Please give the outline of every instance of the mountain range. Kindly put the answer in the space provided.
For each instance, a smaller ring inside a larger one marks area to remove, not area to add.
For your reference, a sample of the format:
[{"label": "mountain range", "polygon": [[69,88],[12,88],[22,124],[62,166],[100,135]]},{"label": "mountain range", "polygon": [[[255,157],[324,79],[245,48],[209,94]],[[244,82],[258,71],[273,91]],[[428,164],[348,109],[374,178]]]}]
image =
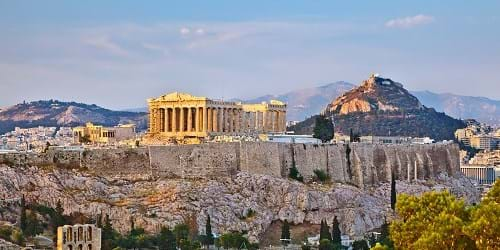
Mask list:
[{"label": "mountain range", "polygon": [[[408,91],[414,96],[418,98],[421,103],[427,107],[431,107],[439,112],[443,112],[452,117],[459,119],[472,119],[495,126],[500,126],[500,100],[493,100],[488,98],[482,97],[464,96],[447,93],[440,94],[427,91]],[[344,81],[340,81],[320,86],[291,91],[281,95],[267,95],[247,100],[242,100],[245,102],[258,102],[267,101],[274,99],[285,101],[288,105],[287,116],[287,120],[292,121],[301,121],[320,112],[334,99],[340,96],[344,93],[356,87],[357,86]],[[235,99],[240,101],[243,99]]]},{"label": "mountain range", "polygon": [[[433,108],[427,107],[420,102],[419,99],[406,90],[401,83],[396,82],[388,78],[384,78],[373,75],[359,86],[346,92],[332,101],[323,109],[322,114],[333,119],[335,126],[335,131],[345,134],[349,134],[353,132],[360,135],[391,136],[399,136],[422,137],[427,136],[438,140],[453,139],[455,130],[461,128],[466,127],[464,121],[450,117],[444,113],[438,112]],[[299,134],[312,134],[316,123],[316,117],[313,116],[289,128]]]},{"label": "mountain range", "polygon": [[65,126],[75,126],[82,125],[87,122],[92,122],[106,126],[113,126],[118,124],[135,123],[139,129],[144,129],[147,125],[147,116],[145,112],[114,111],[100,107],[94,104],[90,105],[81,103],[71,102],[63,102],[55,100],[48,100],[46,101],[37,101],[26,103],[17,104],[0,110],[0,133],[4,133],[12,130],[16,127],[56,126],[54,127]]}]

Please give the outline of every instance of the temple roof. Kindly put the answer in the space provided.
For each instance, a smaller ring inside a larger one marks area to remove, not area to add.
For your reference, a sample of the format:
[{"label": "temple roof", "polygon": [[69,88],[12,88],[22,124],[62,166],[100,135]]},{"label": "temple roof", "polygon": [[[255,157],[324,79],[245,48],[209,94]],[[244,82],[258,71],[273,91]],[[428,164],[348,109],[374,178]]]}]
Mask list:
[{"label": "temple roof", "polygon": [[204,97],[199,97],[191,95],[186,93],[173,92],[161,96],[157,98],[151,99],[151,101],[186,101],[193,100],[202,101],[209,100],[208,98]]}]

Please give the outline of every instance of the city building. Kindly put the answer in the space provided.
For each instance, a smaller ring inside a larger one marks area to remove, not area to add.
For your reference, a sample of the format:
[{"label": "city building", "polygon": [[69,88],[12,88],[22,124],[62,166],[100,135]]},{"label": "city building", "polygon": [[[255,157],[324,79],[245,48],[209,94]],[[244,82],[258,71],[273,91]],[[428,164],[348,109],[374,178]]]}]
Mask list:
[{"label": "city building", "polygon": [[493,136],[485,135],[477,135],[479,136],[474,136],[470,138],[470,146],[478,149],[485,150],[493,150],[497,149],[497,145],[499,140],[499,138]]},{"label": "city building", "polygon": [[75,143],[85,143],[89,142],[94,143],[101,143],[105,144],[114,143],[121,141],[135,138],[136,134],[135,124],[120,125],[113,127],[104,127],[99,125],[95,125],[91,123],[87,123],[86,126],[77,127],[73,128],[73,136]]},{"label": "city building", "polygon": [[472,179],[476,181],[480,184],[493,184],[497,178],[499,178],[500,177],[496,174],[500,171],[500,167],[491,166],[477,165],[462,165],[460,168],[462,173],[467,177]]},{"label": "city building", "polygon": [[101,250],[101,229],[91,224],[77,224],[75,225],[65,225],[57,228],[57,250]]},{"label": "city building", "polygon": [[156,98],[148,99],[149,113],[149,126],[148,135],[152,137],[157,137],[179,141],[183,141],[191,139],[200,141],[210,137],[224,135],[258,134],[275,133],[282,133],[286,131],[286,105],[282,102],[274,100],[257,104],[243,104],[239,102],[233,102],[210,99],[206,97],[198,97],[183,93],[174,92]]},{"label": "city building", "polygon": [[294,143],[319,144],[320,142],[321,144],[321,140],[313,137],[312,135],[302,135],[282,134],[270,134],[265,137],[267,137],[267,141],[273,142]]},{"label": "city building", "polygon": [[384,144],[397,144],[410,143],[411,138],[407,137],[387,136],[361,136],[360,138],[360,142],[365,143]]}]

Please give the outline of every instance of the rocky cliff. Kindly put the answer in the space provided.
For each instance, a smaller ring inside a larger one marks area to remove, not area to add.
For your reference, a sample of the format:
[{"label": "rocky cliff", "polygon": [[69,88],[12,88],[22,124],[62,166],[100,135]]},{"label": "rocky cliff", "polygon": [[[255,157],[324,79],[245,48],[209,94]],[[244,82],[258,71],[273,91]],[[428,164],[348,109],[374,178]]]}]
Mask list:
[{"label": "rocky cliff", "polygon": [[[418,99],[406,90],[401,83],[396,82],[390,79],[378,77],[373,75],[362,83],[359,87],[352,89],[328,104],[323,113],[330,117],[333,117],[335,124],[335,130],[344,134],[349,134],[351,129],[356,133],[363,135],[396,136],[401,136],[422,137],[427,136],[439,140],[447,139],[449,140],[454,138],[454,131],[465,126],[464,122],[448,116],[446,114],[437,112],[432,108],[425,107]],[[296,133],[312,133],[315,116],[310,119],[298,124],[292,128]]]},{"label": "rocky cliff", "polygon": [[59,127],[57,126],[72,126],[81,125],[87,122],[92,122],[107,126],[113,126],[122,123],[133,123],[137,125],[139,129],[143,128],[147,125],[146,118],[146,113],[115,111],[105,109],[96,105],[90,105],[72,102],[62,102],[55,100],[38,101],[27,103],[23,103],[4,108],[0,112],[0,134],[13,130],[15,126],[22,127],[49,126]]},{"label": "rocky cliff", "polygon": [[[241,172],[231,178],[193,179],[167,178],[145,179],[140,176],[135,179],[124,180],[119,178],[103,177],[81,170],[72,170],[60,168],[28,166],[20,167],[11,167],[0,163],[0,193],[9,197],[20,197],[24,194],[28,202],[33,201],[53,207],[60,199],[66,213],[78,212],[94,219],[99,214],[109,214],[115,228],[124,233],[130,228],[130,218],[134,217],[136,226],[144,227],[148,232],[157,232],[161,225],[173,226],[194,217],[200,233],[203,233],[206,216],[211,215],[213,230],[218,233],[247,230],[252,242],[267,237],[266,229],[275,221],[285,219],[297,226],[304,224],[319,224],[322,219],[327,219],[331,223],[333,217],[338,216],[341,223],[341,231],[354,237],[380,227],[386,216],[390,219],[390,183],[382,183],[376,187],[364,189],[344,184],[306,184],[277,177]],[[431,181],[420,180],[411,182],[397,181],[398,192],[416,194],[433,189],[447,189],[470,202],[477,202],[478,195],[470,181],[464,177],[450,178],[445,175],[441,175]],[[1,215],[1,220],[18,220],[16,213],[8,212]],[[317,233],[317,227],[312,227],[307,233]]]},{"label": "rocky cliff", "polygon": [[[398,192],[417,194],[425,191],[446,189],[469,202],[477,202],[479,194],[470,181],[462,176],[458,168],[458,147],[454,145],[373,145],[353,144],[348,148],[344,145],[319,145],[268,143],[227,143],[177,146],[159,146],[135,149],[107,149],[83,151],[50,151],[39,155],[21,154],[0,155],[0,198],[6,197],[15,198],[24,195],[28,201],[41,203],[53,207],[60,199],[67,214],[78,212],[94,219],[98,214],[109,214],[115,227],[125,233],[130,227],[130,217],[134,218],[136,225],[143,227],[149,232],[157,232],[161,225],[170,226],[193,219],[199,232],[203,233],[206,216],[211,215],[214,232],[248,231],[251,241],[263,240],[275,231],[269,229],[275,221],[286,220],[293,223],[292,228],[302,226],[307,234],[317,233],[320,221],[325,218],[330,224],[334,215],[340,218],[342,232],[355,237],[380,227],[386,217],[391,218],[390,205],[390,174],[395,173]],[[331,177],[331,183],[319,184],[313,182],[312,178],[314,169],[321,169]],[[287,179],[289,169],[294,165],[306,179],[306,184]],[[12,209],[0,215],[2,220],[16,220],[18,215]]]}]

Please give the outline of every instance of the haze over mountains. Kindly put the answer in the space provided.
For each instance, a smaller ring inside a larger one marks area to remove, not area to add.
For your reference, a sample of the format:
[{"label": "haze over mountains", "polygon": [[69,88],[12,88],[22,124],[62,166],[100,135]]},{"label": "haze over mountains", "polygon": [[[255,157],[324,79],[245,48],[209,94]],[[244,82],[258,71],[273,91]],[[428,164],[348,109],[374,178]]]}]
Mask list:
[{"label": "haze over mountains", "polygon": [[17,127],[56,126],[54,127],[65,126],[74,126],[81,125],[90,121],[100,125],[113,126],[118,124],[135,123],[140,130],[146,128],[146,124],[147,118],[146,113],[140,112],[113,111],[94,105],[72,102],[63,102],[55,100],[49,100],[47,101],[37,101],[26,103],[17,104],[0,110],[0,133],[4,133],[12,130]]},{"label": "haze over mountains", "polygon": [[[134,122],[138,124],[138,128],[146,129],[146,107],[123,111],[112,111],[98,106],[72,102],[52,101],[39,101],[14,105],[0,109],[0,134],[9,131],[16,126],[71,126],[80,125],[88,121],[109,126],[127,122]],[[452,117],[459,119],[471,118],[493,125],[500,125],[500,100],[493,100],[482,97],[461,96],[447,93],[439,94],[428,91],[410,91],[424,106],[433,108],[439,112],[444,112]],[[307,118],[320,113],[331,101],[357,86],[347,82],[339,81],[320,86],[295,90],[279,95],[266,95],[248,100],[234,99],[232,101],[241,101],[257,103],[274,99],[280,100],[288,103],[287,120],[301,121]]]},{"label": "haze over mountains", "polygon": [[[335,124],[335,131],[347,135],[353,132],[360,135],[393,136],[399,136],[422,137],[427,136],[439,140],[449,140],[454,138],[454,133],[457,129],[465,127],[465,123],[461,120],[455,119],[441,112],[437,112],[435,109],[424,106],[419,100],[405,89],[402,84],[387,78],[383,78],[376,76],[372,76],[359,86],[343,94],[329,103],[324,109],[322,113],[329,117],[333,117]],[[299,134],[312,134],[315,125],[316,117],[313,116],[289,128]]]},{"label": "haze over mountains", "polygon": [[[472,118],[491,125],[500,125],[500,100],[494,100],[483,97],[464,96],[447,93],[440,94],[427,91],[410,91],[411,94],[418,98],[423,105],[434,108],[439,112],[443,112],[452,117],[459,119],[465,119]],[[267,95],[248,100],[245,102],[255,102],[268,101],[272,99],[282,100],[288,103],[287,120],[301,121],[322,111],[330,102],[344,93],[356,87],[356,85],[344,81],[340,81],[320,86],[291,91],[281,95]]]}]

